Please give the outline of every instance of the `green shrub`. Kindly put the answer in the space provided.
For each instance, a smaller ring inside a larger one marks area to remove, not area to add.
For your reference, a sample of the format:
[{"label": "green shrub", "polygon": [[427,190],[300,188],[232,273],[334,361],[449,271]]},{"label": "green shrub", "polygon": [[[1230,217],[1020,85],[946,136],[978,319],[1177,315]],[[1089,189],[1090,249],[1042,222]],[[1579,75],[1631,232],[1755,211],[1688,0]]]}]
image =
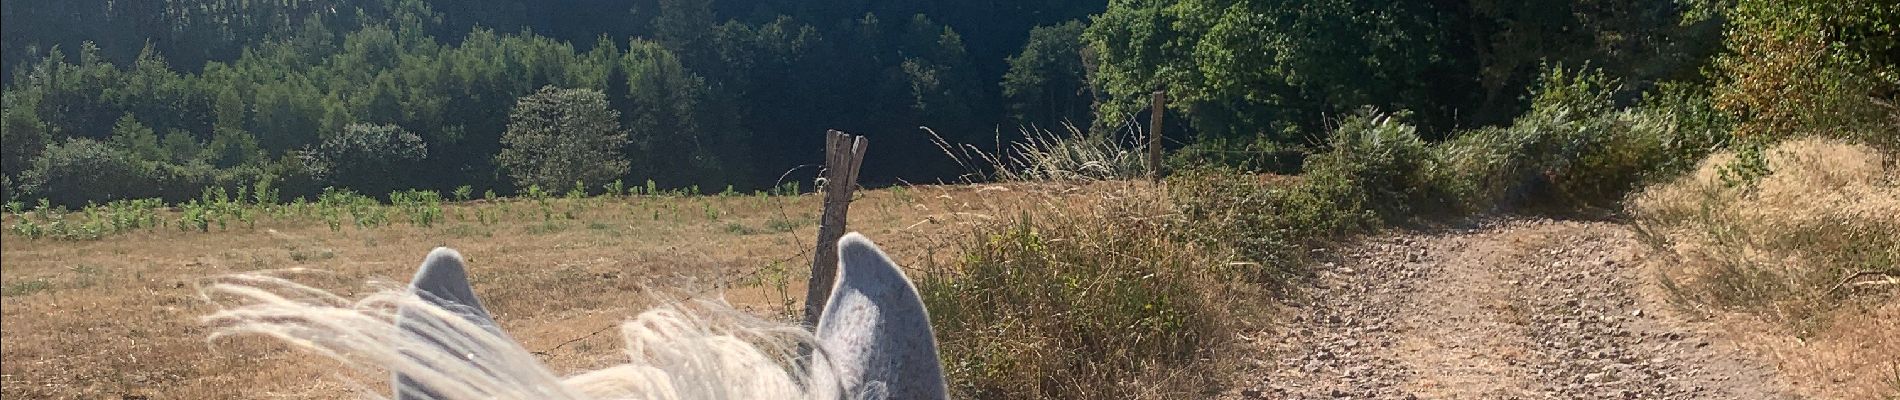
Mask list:
[{"label": "green shrub", "polygon": [[1536,204],[1556,210],[1580,206],[1611,207],[1642,184],[1689,168],[1702,156],[1722,145],[1730,120],[1715,111],[1706,94],[1684,86],[1666,85],[1646,98],[1639,108],[1617,109],[1611,97],[1616,85],[1599,71],[1571,72],[1556,66],[1542,76],[1531,109],[1507,127],[1483,128],[1462,133],[1435,148],[1436,158],[1442,162],[1442,185],[1469,212]]},{"label": "green shrub", "polygon": [[511,113],[507,130],[501,137],[503,148],[495,160],[507,173],[517,187],[538,186],[552,190],[579,181],[585,187],[600,186],[629,172],[629,162],[620,151],[629,143],[628,132],[619,124],[620,113],[609,106],[605,94],[593,89],[565,89],[548,85],[535,93],[520,98]]},{"label": "green shrub", "polygon": [[49,146],[21,177],[21,189],[31,197],[45,198],[57,205],[76,207],[92,202],[100,202],[151,195],[148,167],[128,153],[105,143],[89,139],[80,138]]},{"label": "green shrub", "polygon": [[1399,116],[1366,110],[1344,119],[1331,135],[1327,152],[1310,157],[1304,172],[1306,192],[1320,197],[1314,200],[1339,202],[1342,208],[1369,210],[1384,222],[1398,222],[1410,219],[1419,212],[1440,208],[1448,200],[1438,186],[1437,165],[1430,149],[1418,136],[1415,127],[1399,121]]},{"label": "green shrub", "polygon": [[[1252,175],[1224,168],[1203,168],[1183,171],[1169,177],[1168,184],[1176,210],[1185,222],[1175,235],[1203,246],[1233,246],[1242,258],[1260,266],[1249,280],[1264,282],[1285,282],[1297,274],[1304,262],[1303,243],[1316,232],[1336,230],[1341,225],[1357,225],[1358,219],[1338,215],[1339,209],[1324,202],[1304,200],[1311,198],[1305,195],[1294,196],[1292,184],[1277,182],[1264,182]],[[1326,221],[1332,224],[1309,224],[1293,223],[1297,220]]]},{"label": "green shrub", "polygon": [[327,136],[310,154],[324,167],[320,170],[328,174],[320,175],[326,183],[349,188],[366,193],[385,193],[409,187],[410,183],[400,178],[409,175],[405,171],[427,156],[427,149],[420,136],[394,125],[350,124],[340,132]]},{"label": "green shrub", "polygon": [[1327,152],[1308,157],[1302,177],[1272,181],[1229,168],[1203,168],[1187,170],[1170,177],[1170,188],[1177,209],[1188,222],[1176,234],[1207,246],[1233,245],[1241,257],[1261,266],[1250,277],[1257,282],[1282,283],[1301,273],[1306,248],[1385,224],[1409,221],[1421,213],[1445,209],[1452,196],[1443,189],[1431,148],[1417,136],[1413,127],[1398,121],[1396,117],[1365,110],[1343,120],[1333,134]]},{"label": "green shrub", "polygon": [[1182,148],[1168,152],[1168,166],[1170,170],[1179,171],[1200,168],[1231,168],[1248,171],[1258,171],[1285,174],[1297,174],[1300,170],[1310,150],[1302,146],[1285,144],[1261,134],[1249,140],[1234,140],[1222,137],[1202,138]]},{"label": "green shrub", "polygon": [[411,225],[419,227],[430,227],[443,219],[443,213],[441,205],[442,198],[438,192],[432,191],[411,190],[395,191],[389,194],[390,204],[409,218]]},{"label": "green shrub", "polygon": [[1709,73],[1714,79],[1714,105],[1738,119],[1733,134],[1739,139],[1764,142],[1808,136],[1844,138],[1891,149],[1900,149],[1900,132],[1895,123],[1900,114],[1893,101],[1900,88],[1900,40],[1900,14],[1889,0],[1738,0],[1699,3],[1705,14],[1718,14],[1725,19],[1724,52],[1714,58]]}]

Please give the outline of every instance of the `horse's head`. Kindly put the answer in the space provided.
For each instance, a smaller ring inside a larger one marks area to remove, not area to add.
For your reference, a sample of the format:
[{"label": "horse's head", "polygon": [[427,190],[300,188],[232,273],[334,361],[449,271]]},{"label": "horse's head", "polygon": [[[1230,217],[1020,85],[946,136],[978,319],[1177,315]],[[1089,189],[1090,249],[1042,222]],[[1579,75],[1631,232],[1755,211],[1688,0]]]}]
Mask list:
[{"label": "horse's head", "polygon": [[408,287],[414,301],[399,303],[396,324],[401,340],[415,345],[399,351],[389,368],[395,372],[393,390],[397,399],[451,399],[508,392],[556,398],[568,390],[587,398],[602,394],[638,397],[653,391],[698,398],[771,396],[775,397],[945,399],[946,387],[932,329],[920,296],[900,268],[880,249],[864,236],[852,232],[841,239],[838,248],[840,264],[831,297],[816,328],[813,356],[797,361],[809,376],[770,364],[772,351],[716,332],[695,331],[690,322],[682,325],[674,314],[647,313],[623,327],[633,357],[651,357],[643,362],[584,374],[554,384],[542,378],[546,370],[503,332],[473,292],[463,258],[456,251],[440,247],[429,254]]}]

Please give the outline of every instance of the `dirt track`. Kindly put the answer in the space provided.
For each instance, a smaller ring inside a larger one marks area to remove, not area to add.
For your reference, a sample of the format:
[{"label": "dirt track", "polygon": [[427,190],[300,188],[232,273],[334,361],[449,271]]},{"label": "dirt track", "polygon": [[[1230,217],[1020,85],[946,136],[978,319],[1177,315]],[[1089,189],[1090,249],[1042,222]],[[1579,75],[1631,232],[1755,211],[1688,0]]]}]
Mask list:
[{"label": "dirt track", "polygon": [[1275,334],[1257,339],[1270,356],[1237,396],[1244,398],[1293,399],[1320,398],[1427,399],[1791,399],[1772,368],[1706,332],[1711,328],[1675,315],[1652,278],[1637,262],[1643,247],[1625,226],[1607,223],[1537,220],[1490,221],[1461,229],[1398,232],[1379,236],[1327,255],[1305,300],[1295,301],[1293,315]]}]

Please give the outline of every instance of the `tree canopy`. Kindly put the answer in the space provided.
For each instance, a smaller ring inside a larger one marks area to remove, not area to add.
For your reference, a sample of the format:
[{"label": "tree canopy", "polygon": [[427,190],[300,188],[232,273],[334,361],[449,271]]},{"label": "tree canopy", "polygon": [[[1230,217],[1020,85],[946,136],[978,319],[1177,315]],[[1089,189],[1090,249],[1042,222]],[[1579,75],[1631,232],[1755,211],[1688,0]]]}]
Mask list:
[{"label": "tree canopy", "polygon": [[[1670,82],[1701,86],[1753,130],[1801,130],[1819,120],[1879,121],[1885,108],[1865,99],[1893,99],[1895,10],[1872,1],[1822,2],[1591,0],[1487,1],[1285,0],[793,1],[638,0],[565,2],[559,7],[528,0],[475,0],[450,4],[416,0],[335,0],[280,2],[177,0],[145,2],[23,0],[3,2],[4,113],[0,115],[0,172],[8,198],[48,196],[21,190],[37,159],[54,155],[124,155],[140,171],[190,171],[196,185],[262,176],[311,178],[305,188],[285,186],[287,196],[309,195],[325,186],[521,189],[497,161],[516,105],[545,86],[594,91],[629,137],[615,152],[630,165],[612,178],[674,186],[768,188],[791,170],[820,160],[824,131],[836,129],[867,135],[879,143],[862,176],[867,183],[950,179],[964,173],[919,127],[928,127],[955,143],[1014,141],[1024,125],[1054,130],[1066,122],[1096,133],[1144,128],[1150,92],[1168,91],[1167,145],[1210,150],[1323,147],[1330,123],[1365,107],[1406,112],[1428,141],[1464,130],[1507,124],[1531,105],[1526,93],[1548,66],[1601,70],[1623,83],[1612,91],[1621,105]],[[337,135],[402,131],[391,137],[424,150],[390,155],[402,176],[369,184],[320,173],[320,153],[336,150]],[[80,195],[74,201],[194,192],[169,186],[144,192]]]},{"label": "tree canopy", "polygon": [[511,113],[508,128],[501,138],[503,149],[496,157],[499,165],[510,175],[517,186],[556,189],[572,184],[583,188],[599,186],[627,173],[629,164],[620,149],[629,143],[627,134],[620,126],[618,112],[608,107],[605,94],[593,89],[566,89],[550,86],[522,98]]}]

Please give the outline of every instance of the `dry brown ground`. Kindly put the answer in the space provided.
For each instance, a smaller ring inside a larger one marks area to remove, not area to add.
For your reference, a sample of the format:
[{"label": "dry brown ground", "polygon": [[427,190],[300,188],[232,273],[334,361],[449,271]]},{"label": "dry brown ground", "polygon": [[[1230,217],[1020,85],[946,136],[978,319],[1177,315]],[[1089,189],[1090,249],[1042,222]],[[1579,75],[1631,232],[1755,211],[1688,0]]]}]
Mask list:
[{"label": "dry brown ground", "polygon": [[[9,289],[1,301],[0,398],[333,398],[350,396],[351,387],[338,378],[334,364],[256,337],[209,342],[198,318],[214,310],[198,296],[195,286],[205,278],[246,271],[306,268],[323,272],[299,275],[301,281],[355,295],[371,288],[365,281],[404,282],[430,247],[448,244],[469,258],[474,288],[509,333],[533,351],[549,351],[541,358],[562,374],[613,362],[619,346],[612,332],[588,336],[634,315],[660,300],[724,295],[737,305],[768,316],[794,310],[802,296],[820,203],[816,196],[639,198],[600,201],[572,219],[546,223],[532,202],[449,206],[449,221],[427,229],[398,224],[364,230],[347,227],[336,233],[318,221],[265,222],[256,227],[199,233],[166,228],[80,242],[27,239],[0,234],[0,283]],[[1097,199],[1101,185],[1140,185],[1129,183],[1100,183],[1086,186],[1042,185],[919,186],[868,191],[853,205],[850,229],[865,232],[905,265],[918,269],[966,234],[965,225]],[[502,215],[502,221],[488,226],[474,221],[479,209]],[[374,386],[376,377],[358,377]]]},{"label": "dry brown ground", "polygon": [[[209,343],[197,318],[213,311],[193,286],[208,277],[244,271],[305,268],[324,272],[299,276],[306,283],[360,295],[368,280],[403,282],[429,247],[449,244],[469,256],[475,288],[508,332],[562,374],[614,363],[619,345],[611,332],[590,336],[663,300],[720,295],[760,315],[785,315],[802,297],[819,199],[802,198],[711,197],[615,200],[594,205],[572,220],[544,223],[532,202],[452,206],[450,222],[430,228],[399,226],[333,232],[317,221],[266,223],[255,228],[193,234],[164,229],[84,242],[29,240],[0,233],[0,337],[0,398],[338,398],[352,395],[334,364],[255,337]],[[1657,261],[1623,224],[1510,220],[1468,229],[1392,232],[1332,251],[1307,298],[1249,338],[1261,351],[1231,356],[1255,359],[1258,376],[1227,394],[1247,398],[1881,398],[1900,377],[1882,375],[1900,353],[1895,303],[1842,310],[1834,330],[1802,337],[1736,314],[1698,315],[1676,311],[1654,278]],[[926,268],[953,255],[971,225],[1030,213],[1077,208],[1134,183],[1100,183],[1083,186],[1043,185],[926,186],[870,191],[853,206],[852,228],[869,234],[909,268]],[[492,226],[473,222],[477,209],[507,215]],[[353,376],[374,387],[381,377]]]}]

